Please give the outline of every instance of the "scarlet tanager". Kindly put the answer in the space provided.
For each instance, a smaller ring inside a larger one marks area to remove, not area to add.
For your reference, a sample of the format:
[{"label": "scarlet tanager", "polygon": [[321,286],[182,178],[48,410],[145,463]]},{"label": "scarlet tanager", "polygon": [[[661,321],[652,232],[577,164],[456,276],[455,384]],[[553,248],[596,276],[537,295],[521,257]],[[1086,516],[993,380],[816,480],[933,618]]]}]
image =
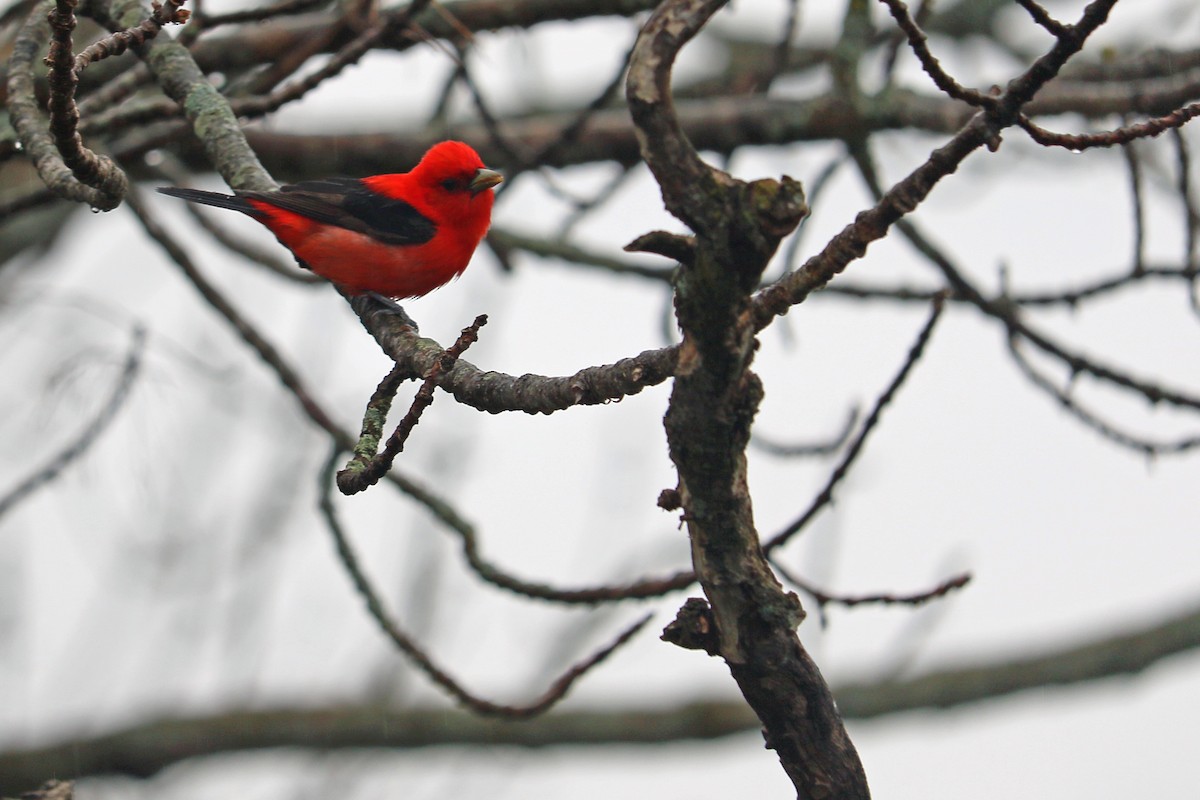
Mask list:
[{"label": "scarlet tanager", "polygon": [[288,185],[271,192],[237,192],[234,196],[200,190],[164,187],[157,191],[189,201],[242,212],[266,226],[302,265],[353,294],[373,293],[393,300],[423,296],[461,274],[489,227],[494,198],[492,188],[503,180],[500,173],[486,168],[476,150],[459,141],[444,141],[433,146],[410,172],[379,175],[358,179],[337,177]]}]

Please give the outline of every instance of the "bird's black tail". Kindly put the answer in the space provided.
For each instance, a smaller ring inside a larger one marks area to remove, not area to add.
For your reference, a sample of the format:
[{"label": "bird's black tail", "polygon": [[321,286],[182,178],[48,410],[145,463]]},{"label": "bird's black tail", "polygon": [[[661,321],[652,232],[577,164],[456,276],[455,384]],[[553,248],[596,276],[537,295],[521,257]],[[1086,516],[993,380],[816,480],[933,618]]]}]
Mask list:
[{"label": "bird's black tail", "polygon": [[257,215],[260,213],[245,198],[237,195],[227,195],[215,192],[194,189],[170,187],[158,187],[157,191],[164,194],[180,198],[188,201],[236,211],[251,215]]}]

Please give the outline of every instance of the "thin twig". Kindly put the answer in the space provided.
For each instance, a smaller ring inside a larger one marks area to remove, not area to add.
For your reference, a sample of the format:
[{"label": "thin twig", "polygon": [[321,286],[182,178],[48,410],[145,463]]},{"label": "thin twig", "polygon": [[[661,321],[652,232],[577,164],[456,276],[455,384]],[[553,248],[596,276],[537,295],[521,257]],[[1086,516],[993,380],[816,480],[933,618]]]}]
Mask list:
[{"label": "thin twig", "polygon": [[1008,339],[1009,351],[1018,367],[1033,385],[1047,393],[1080,422],[1111,442],[1151,457],[1186,453],[1200,446],[1200,435],[1182,438],[1174,441],[1155,441],[1123,431],[1082,406],[1065,390],[1037,370],[1021,350],[1019,337],[1013,336]]},{"label": "thin twig", "polygon": [[1177,187],[1183,211],[1185,235],[1184,258],[1187,272],[1194,278],[1200,266],[1197,261],[1197,233],[1200,228],[1200,216],[1191,192],[1191,179],[1190,175],[1191,161],[1190,149],[1187,141],[1180,129],[1172,129],[1171,133],[1177,157]]},{"label": "thin twig", "polygon": [[990,107],[995,104],[996,98],[961,85],[947,73],[928,48],[928,38],[917,22],[909,12],[907,6],[900,0],[882,0],[907,38],[911,49],[917,57],[926,73],[931,77],[937,87],[948,96],[977,107]]},{"label": "thin twig", "polygon": [[1127,144],[1138,139],[1153,138],[1166,131],[1179,128],[1200,114],[1200,103],[1192,103],[1161,116],[1108,131],[1085,134],[1069,134],[1052,132],[1036,124],[1024,114],[1018,116],[1017,123],[1037,144],[1063,148],[1078,152],[1086,149],[1103,148]]},{"label": "thin twig", "polygon": [[1046,9],[1032,0],[1016,0],[1017,4],[1023,7],[1028,12],[1035,22],[1057,38],[1061,38],[1067,34],[1067,29],[1065,25],[1051,17]]},{"label": "thin twig", "polygon": [[[140,46],[157,35],[166,24],[185,24],[189,17],[189,12],[180,8],[187,0],[168,0],[164,3],[154,1],[152,15],[137,25],[113,33],[87,47],[74,57],[73,67],[76,78],[90,65],[103,59],[120,55],[132,47]],[[67,4],[72,8],[77,0],[57,0],[60,7]]]},{"label": "thin twig", "polygon": [[1133,264],[1132,270],[1134,274],[1141,274],[1145,269],[1145,214],[1143,194],[1142,168],[1135,142],[1131,142],[1122,146],[1122,151],[1128,170],[1129,175],[1134,227]]},{"label": "thin twig", "polygon": [[255,8],[210,15],[197,13],[194,18],[207,31],[222,25],[271,20],[275,20],[284,16],[303,13],[328,3],[331,0],[283,0],[273,4]]},{"label": "thin twig", "polygon": [[238,334],[276,374],[285,387],[291,391],[308,416],[322,428],[336,437],[347,436],[316,401],[300,375],[287,363],[279,352],[203,275],[190,257],[162,225],[147,211],[137,191],[130,193],[127,202],[148,234],[159,244],[210,306],[225,318]]},{"label": "thin twig", "polygon": [[[1130,374],[1070,350],[1031,327],[1021,317],[1018,306],[1005,296],[989,300],[970,282],[948,256],[930,240],[907,217],[895,221],[896,227],[942,274],[956,296],[974,305],[985,314],[1003,323],[1010,335],[1018,335],[1065,365],[1073,375],[1084,373],[1105,382],[1141,395],[1151,403],[1165,403],[1175,406],[1200,410],[1200,396],[1195,396],[1135,378]],[[851,146],[851,151],[872,193],[883,201],[884,195],[876,177],[873,163],[863,148]],[[1139,277],[1130,271],[1131,279]]]},{"label": "thin twig", "polygon": [[[615,197],[620,190],[628,184],[637,173],[630,164],[619,164],[620,170],[585,201],[581,202],[576,201],[571,212],[564,216],[557,235],[559,239],[566,240],[577,226],[583,221],[588,214],[598,209]],[[553,191],[557,188],[550,181],[546,180],[547,188]],[[547,174],[547,170],[543,169],[541,173],[544,179]]]},{"label": "thin twig", "polygon": [[373,619],[385,634],[413,665],[458,702],[476,714],[514,718],[528,718],[545,712],[563,699],[575,681],[604,660],[634,635],[650,620],[652,615],[647,614],[620,634],[614,641],[583,661],[569,669],[553,682],[541,696],[526,705],[499,704],[474,695],[432,661],[431,657],[394,620],[362,570],[337,516],[333,501],[334,472],[343,450],[335,446],[320,475],[319,484],[321,512],[334,539],[339,557]]},{"label": "thin twig", "polygon": [[431,0],[413,0],[403,11],[389,16],[364,32],[343,47],[320,68],[299,80],[275,90],[265,96],[233,100],[230,105],[239,116],[260,116],[277,110],[284,105],[299,99],[328,79],[338,74],[347,67],[355,63],[383,39],[408,24],[411,19],[425,9]]},{"label": "thin twig", "polygon": [[788,14],[783,27],[783,33],[772,50],[770,69],[757,83],[754,90],[762,94],[768,92],[775,80],[784,73],[788,66],[790,52],[795,42],[796,35],[800,25],[800,0],[788,0]]},{"label": "thin twig", "polygon": [[[1190,281],[1195,275],[1184,267],[1148,266],[1138,275],[1126,268],[1112,277],[1095,279],[1092,283],[1084,284],[1069,288],[1041,291],[1014,291],[1005,298],[1010,305],[1020,308],[1065,306],[1075,309],[1088,301],[1104,297],[1123,289],[1157,280]],[[929,302],[939,289],[902,285],[868,285],[842,280],[823,288],[819,296],[864,300],[886,299],[891,301],[924,304]],[[951,291],[947,301],[959,303],[974,303],[969,295]]]},{"label": "thin twig", "polygon": [[853,432],[859,416],[859,409],[851,406],[841,431],[824,441],[798,443],[783,443],[766,436],[757,431],[754,432],[750,441],[750,446],[769,455],[788,458],[824,456],[834,453],[844,445]]},{"label": "thin twig", "polygon": [[345,494],[351,494],[342,486],[344,474],[350,473],[351,465],[358,464],[361,472],[375,458],[386,421],[396,394],[402,382],[409,377],[406,370],[396,364],[379,383],[367,402],[359,437],[354,449],[351,463],[337,475],[339,489]]},{"label": "thin twig", "polygon": [[165,24],[186,22],[189,12],[180,9],[185,0],[166,0],[165,4],[154,2],[152,15],[136,26],[112,34],[87,47],[77,55],[73,55],[72,32],[76,24],[74,10],[78,0],[56,0],[55,7],[50,13],[51,43],[46,61],[50,68],[49,79],[50,94],[48,105],[50,116],[50,129],[63,160],[79,181],[100,191],[116,206],[129,187],[123,171],[110,159],[96,154],[84,146],[78,130],[80,113],[75,101],[75,96],[80,74],[91,64],[109,57],[116,56],[155,37]]},{"label": "thin twig", "polygon": [[[482,581],[509,592],[528,598],[569,605],[593,605],[618,601],[652,599],[689,587],[696,581],[692,570],[684,570],[662,577],[638,579],[629,583],[572,588],[558,587],[517,577],[487,560],[481,552],[478,534],[474,526],[449,506],[424,496],[410,487],[401,486],[401,490],[412,496],[435,513],[447,528],[458,536],[467,565]],[[390,471],[387,478],[392,479],[396,474]]]},{"label": "thin twig", "polygon": [[898,605],[919,606],[945,596],[953,591],[963,588],[973,579],[971,573],[963,573],[945,580],[930,589],[909,594],[877,593],[858,595],[840,595],[821,590],[782,566],[777,559],[772,559],[772,566],[789,582],[813,598],[822,609],[828,605],[840,605],[848,608],[860,605]]},{"label": "thin twig", "polygon": [[[8,64],[7,105],[10,121],[24,150],[35,166],[43,183],[58,196],[88,204],[97,209],[110,210],[118,206],[129,187],[124,173],[112,160],[94,153],[83,146],[77,127],[79,117],[73,96],[77,84],[70,32],[74,25],[74,13],[67,0],[61,0],[48,18],[41,4],[35,6],[13,40]],[[49,107],[52,120],[46,121],[35,91],[34,64],[51,36],[52,27],[54,34],[48,61],[51,67]],[[12,201],[4,211],[11,213],[29,203],[30,197]]]},{"label": "thin twig", "polygon": [[945,306],[943,293],[935,297],[929,317],[916,339],[899,371],[876,401],[857,436],[831,474],[823,488],[812,501],[807,510],[795,520],[765,542],[762,548],[767,554],[786,543],[794,535],[804,529],[819,512],[833,501],[834,491],[847,474],[861,452],[870,434],[878,424],[886,407],[890,404],[923,354]]},{"label": "thin twig", "polygon": [[520,251],[546,259],[559,260],[584,267],[594,267],[615,275],[629,275],[648,279],[666,285],[671,285],[675,269],[647,265],[594,252],[560,240],[544,239],[522,234],[503,228],[494,227],[488,232],[486,241],[499,258],[506,261],[513,251]]},{"label": "thin twig", "polygon": [[[754,298],[750,315],[756,328],[761,329],[824,286],[851,263],[865,255],[868,245],[888,235],[892,226],[903,220],[925,200],[940,181],[954,172],[965,159],[982,146],[995,150],[1000,144],[999,132],[1017,121],[1021,111],[1084,45],[1091,34],[1105,22],[1116,0],[1094,0],[1083,12],[1078,23],[1070,27],[1051,49],[1015,78],[987,106],[985,113],[974,115],[949,142],[931,152],[926,160],[882,195],[873,207],[862,212],[829,241],[821,252],[809,258],[801,268],[762,290]],[[689,180],[698,181],[698,177],[689,176]]]},{"label": "thin twig", "polygon": [[446,349],[426,375],[408,411],[382,449],[376,453],[381,430],[380,424],[386,417],[403,371],[397,367],[393,369],[376,390],[364,419],[363,430],[351,461],[337,475],[337,486],[344,495],[352,495],[373,486],[388,472],[426,408],[433,403],[434,390],[440,378],[477,339],[480,328],[488,321],[486,315],[479,315],[469,327],[463,329],[455,343]]},{"label": "thin twig", "polygon": [[[892,85],[894,77],[895,68],[898,58],[901,46],[904,42],[906,37],[902,30],[897,30],[888,38],[885,47],[882,71],[884,80],[887,85]],[[920,0],[916,12],[912,15],[916,26],[924,26],[933,5],[933,0]]]},{"label": "thin twig", "polygon": [[493,147],[500,152],[508,164],[519,165],[534,163],[532,153],[524,148],[501,130],[501,124],[497,116],[491,109],[473,78],[467,63],[467,50],[459,43],[456,47],[456,54],[459,61],[458,79],[467,90],[473,103],[475,110],[487,133]]},{"label": "thin twig", "polygon": [[56,479],[66,468],[83,456],[109,427],[125,404],[140,370],[146,337],[146,330],[138,323],[132,329],[130,343],[122,369],[108,399],[96,415],[76,438],[54,455],[43,465],[0,497],[0,518],[21,502],[29,498],[40,488]]},{"label": "thin twig", "polygon": [[563,127],[557,137],[549,142],[532,157],[531,165],[536,166],[549,161],[554,154],[577,141],[583,133],[590,118],[599,110],[612,104],[619,95],[633,50],[632,44],[625,54],[618,68],[612,78],[594,98],[577,112],[572,120]]}]

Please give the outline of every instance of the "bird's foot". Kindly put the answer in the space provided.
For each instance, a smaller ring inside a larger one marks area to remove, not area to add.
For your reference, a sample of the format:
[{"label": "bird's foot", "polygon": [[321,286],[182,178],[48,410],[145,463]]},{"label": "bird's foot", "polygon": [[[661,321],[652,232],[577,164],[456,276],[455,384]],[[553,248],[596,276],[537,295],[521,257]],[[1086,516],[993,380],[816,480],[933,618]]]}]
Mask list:
[{"label": "bird's foot", "polygon": [[379,303],[390,314],[396,316],[401,324],[410,327],[414,333],[419,333],[419,326],[407,313],[400,304],[393,299],[376,292],[372,291],[365,294]]}]

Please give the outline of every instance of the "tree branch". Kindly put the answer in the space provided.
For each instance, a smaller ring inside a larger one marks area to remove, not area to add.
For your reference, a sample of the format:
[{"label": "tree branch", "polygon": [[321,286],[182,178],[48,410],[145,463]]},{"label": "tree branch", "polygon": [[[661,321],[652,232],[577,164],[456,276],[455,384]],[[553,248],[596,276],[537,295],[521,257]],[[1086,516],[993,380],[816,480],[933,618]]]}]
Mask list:
[{"label": "tree branch", "polygon": [[[674,373],[678,354],[676,347],[668,347],[644,352],[609,365],[584,368],[571,376],[551,377],[530,374],[516,376],[484,371],[467,361],[459,359],[452,369],[439,377],[438,385],[455,396],[459,402],[489,413],[512,411],[547,414],[581,405],[595,405],[639,393],[644,388],[662,383]],[[364,296],[351,299],[351,305],[384,352],[412,378],[421,378],[429,372],[444,349],[437,342],[419,337],[410,330],[393,324],[395,315],[372,298]]]},{"label": "tree branch", "polygon": [[577,680],[604,660],[636,634],[650,619],[652,615],[646,615],[625,630],[608,645],[564,672],[538,697],[527,704],[517,705],[496,703],[476,696],[434,662],[421,646],[397,624],[363,571],[338,518],[333,501],[334,471],[343,450],[336,445],[319,476],[320,508],[328,529],[334,538],[339,557],[372,618],[396,648],[421,672],[456,701],[475,714],[515,719],[533,717],[544,713],[562,700]]},{"label": "tree branch", "polygon": [[128,186],[124,174],[108,157],[99,156],[84,147],[74,126],[79,117],[74,101],[75,72],[69,32],[75,23],[73,14],[66,20],[57,14],[59,34],[52,49],[52,76],[59,77],[52,88],[51,110],[54,116],[54,136],[50,130],[50,123],[42,114],[35,93],[34,63],[51,34],[51,25],[45,16],[46,6],[39,3],[33,8],[12,44],[12,54],[8,62],[7,107],[12,124],[24,149],[32,160],[43,183],[59,196],[102,210],[110,210],[118,206]]},{"label": "tree branch", "polygon": [[[664,637],[675,643],[704,640],[703,650],[723,658],[746,700],[762,722],[767,747],[774,749],[800,798],[869,798],[865,775],[822,675],[793,631],[804,615],[796,595],[784,592],[765,560],[754,524],[746,475],[746,451],[752,421],[763,394],[760,379],[749,370],[758,330],[746,322],[749,299],[781,238],[792,231],[808,211],[800,185],[788,178],[743,183],[703,163],[679,123],[670,94],[670,74],[678,51],[724,3],[719,0],[666,0],[649,19],[638,38],[630,63],[626,95],[644,159],[661,187],[665,207],[695,231],[694,257],[681,264],[676,284],[675,309],[683,340],[665,424],[671,458],[678,472],[678,491],[659,505],[682,507],[690,538],[695,572],[712,609],[707,615],[705,601],[691,600]],[[688,630],[703,620],[703,631]]]},{"label": "tree branch", "polygon": [[129,349],[121,372],[106,403],[83,431],[68,445],[49,459],[46,463],[12,488],[0,495],[0,517],[4,516],[17,504],[31,496],[36,490],[57,478],[63,470],[86,453],[115,419],[124,406],[140,370],[146,335],[145,330],[140,325],[133,328]]},{"label": "tree branch", "polygon": [[[281,708],[149,721],[95,737],[0,753],[0,793],[17,793],[54,774],[84,777],[112,774],[147,777],[189,758],[273,748],[302,748],[317,751],[370,748],[404,750],[436,746],[493,747],[500,745],[539,747],[609,744],[646,744],[657,748],[668,742],[710,739],[759,729],[761,721],[740,701],[701,701],[656,710],[612,708],[554,712],[519,724],[441,708],[392,709],[378,703],[298,709]],[[833,689],[844,717],[863,720],[916,710],[941,711],[1032,690],[1046,690],[1142,673],[1164,660],[1200,648],[1200,605],[1114,634],[1017,658],[940,666],[913,678],[847,683]]]}]

